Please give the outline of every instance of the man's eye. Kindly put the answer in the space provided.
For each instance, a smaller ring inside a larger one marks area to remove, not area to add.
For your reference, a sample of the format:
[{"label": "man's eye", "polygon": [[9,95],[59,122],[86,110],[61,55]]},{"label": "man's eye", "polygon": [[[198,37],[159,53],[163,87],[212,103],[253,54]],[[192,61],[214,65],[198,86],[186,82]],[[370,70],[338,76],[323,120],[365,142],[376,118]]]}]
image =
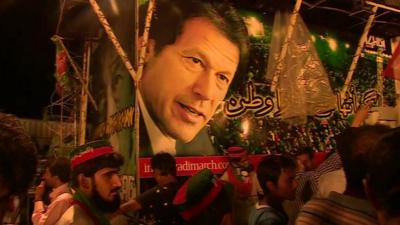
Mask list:
[{"label": "man's eye", "polygon": [[218,79],[224,82],[229,83],[229,79],[226,75],[222,74],[218,74]]},{"label": "man's eye", "polygon": [[183,61],[186,68],[192,71],[202,71],[205,67],[206,66],[201,59],[197,58],[198,57],[188,56],[183,56]]},{"label": "man's eye", "polygon": [[194,57],[191,57],[191,60],[196,64],[201,63],[201,60]]},{"label": "man's eye", "polygon": [[195,57],[189,56],[187,56],[183,58],[187,61],[187,62],[195,64],[199,64],[199,65],[203,66],[203,63],[201,59]]}]

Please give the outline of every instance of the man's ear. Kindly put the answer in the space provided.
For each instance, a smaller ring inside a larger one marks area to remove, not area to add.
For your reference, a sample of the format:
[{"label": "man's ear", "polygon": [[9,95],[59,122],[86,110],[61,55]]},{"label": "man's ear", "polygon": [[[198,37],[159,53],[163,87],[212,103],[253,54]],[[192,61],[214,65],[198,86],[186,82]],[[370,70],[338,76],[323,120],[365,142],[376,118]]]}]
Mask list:
[{"label": "man's ear", "polygon": [[275,186],[274,182],[270,181],[266,181],[266,186],[270,192],[274,192],[276,189],[276,184]]},{"label": "man's ear", "polygon": [[[156,43],[154,39],[148,39],[147,44],[146,52],[145,56],[144,63],[147,63],[155,54],[155,47]],[[143,36],[140,36],[138,40],[138,51],[139,55],[142,48],[145,43],[144,44]]]},{"label": "man's ear", "polygon": [[376,196],[369,183],[369,180],[366,178],[364,178],[363,181],[364,190],[366,195],[368,199],[371,203],[371,204],[376,210],[380,210],[381,208],[381,206],[379,202],[376,197]]},{"label": "man's ear", "polygon": [[87,177],[82,173],[78,175],[78,182],[80,189],[84,190],[83,191],[87,190],[91,190],[92,184],[92,179],[89,177]]}]

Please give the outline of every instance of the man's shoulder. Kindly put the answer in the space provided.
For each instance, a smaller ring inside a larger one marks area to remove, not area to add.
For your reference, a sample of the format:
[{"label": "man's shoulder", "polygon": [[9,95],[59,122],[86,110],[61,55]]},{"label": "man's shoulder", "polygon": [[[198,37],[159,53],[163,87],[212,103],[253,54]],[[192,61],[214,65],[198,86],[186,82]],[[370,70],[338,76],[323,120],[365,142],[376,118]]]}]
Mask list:
[{"label": "man's shoulder", "polygon": [[352,224],[377,224],[376,217],[373,213],[368,213],[369,211],[367,205],[364,210],[362,207],[358,208],[353,202],[348,200],[345,195],[334,192],[331,192],[328,198],[315,198],[306,203],[301,210],[295,224],[319,224],[324,223],[349,225]]},{"label": "man's shoulder", "polygon": [[70,206],[64,213],[60,218],[56,224],[57,225],[69,225],[73,223],[73,220],[75,211],[73,206]]},{"label": "man's shoulder", "polygon": [[61,217],[57,223],[56,225],[92,225],[93,223],[92,221],[81,208],[75,205],[71,205]]},{"label": "man's shoulder", "polygon": [[253,209],[250,215],[250,225],[265,225],[270,224],[272,225],[287,224],[287,220],[274,209],[272,207],[266,206],[268,207],[257,208],[253,208]]},{"label": "man's shoulder", "polygon": [[73,197],[72,193],[66,192],[67,193],[62,193],[56,197],[55,201],[72,201]]},{"label": "man's shoulder", "polygon": [[304,205],[299,213],[299,214],[296,220],[296,225],[303,224],[324,224],[328,221],[332,221],[331,217],[335,216],[338,212],[334,212],[338,209],[332,205],[336,204],[327,198],[313,198]]},{"label": "man's shoulder", "polygon": [[150,205],[151,204],[161,204],[164,202],[172,203],[172,201],[179,187],[178,183],[176,182],[172,182],[166,185],[162,186],[158,185],[148,190],[147,190],[137,197],[137,201],[144,207],[146,207]]},{"label": "man's shoulder", "polygon": [[313,198],[304,205],[301,211],[313,211],[322,212],[332,210],[330,207],[331,207],[336,204],[335,203],[335,202],[328,198]]},{"label": "man's shoulder", "polygon": [[218,152],[212,143],[206,127],[203,127],[199,132],[194,138],[193,140],[187,143],[184,143],[177,140],[176,147],[177,156],[197,156],[214,155],[218,155]]}]

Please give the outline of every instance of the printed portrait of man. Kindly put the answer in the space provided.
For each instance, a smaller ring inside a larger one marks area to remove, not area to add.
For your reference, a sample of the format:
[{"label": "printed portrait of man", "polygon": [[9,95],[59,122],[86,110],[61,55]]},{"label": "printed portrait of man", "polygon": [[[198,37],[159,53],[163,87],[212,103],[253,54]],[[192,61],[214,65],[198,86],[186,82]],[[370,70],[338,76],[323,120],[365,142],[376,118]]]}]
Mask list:
[{"label": "printed portrait of man", "polygon": [[[207,133],[206,125],[214,114],[218,106],[223,102],[229,88],[243,75],[243,71],[246,67],[248,55],[248,47],[247,30],[242,19],[233,7],[223,1],[169,0],[156,0],[156,9],[153,15],[150,31],[142,78],[139,84],[139,103],[141,110],[140,150],[142,156],[148,156],[161,151],[165,151],[177,156],[190,155],[213,155],[218,154],[213,146]],[[140,12],[141,20],[140,28],[142,36],[147,5],[143,5]]]}]

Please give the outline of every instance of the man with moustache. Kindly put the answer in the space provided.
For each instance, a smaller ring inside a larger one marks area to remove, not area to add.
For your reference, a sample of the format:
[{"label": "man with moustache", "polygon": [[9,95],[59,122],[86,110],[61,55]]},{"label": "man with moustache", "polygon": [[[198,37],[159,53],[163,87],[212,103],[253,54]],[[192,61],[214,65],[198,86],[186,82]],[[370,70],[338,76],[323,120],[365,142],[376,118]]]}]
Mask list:
[{"label": "man with moustache", "polygon": [[80,146],[73,151],[71,155],[72,181],[73,186],[76,190],[73,197],[72,206],[66,211],[57,224],[58,225],[110,225],[111,214],[119,208],[120,202],[119,191],[121,187],[121,180],[119,175],[119,171],[124,161],[123,157],[119,153],[115,152],[109,142],[101,140],[96,141]]},{"label": "man with moustache", "polygon": [[[227,1],[176,0],[156,0],[156,11],[151,21],[149,37],[142,79],[139,85],[140,92],[139,101],[142,116],[141,125],[141,156],[148,156],[164,151],[174,155],[182,156],[187,155],[213,155],[218,154],[212,145],[205,127],[226,95],[229,87],[240,82],[238,78],[243,78],[243,72],[246,68],[248,57],[248,37],[246,28],[242,19],[236,11]],[[140,17],[141,29],[140,33],[143,33],[144,24],[147,6],[141,7]]]},{"label": "man with moustache", "polygon": [[[36,187],[35,194],[35,199],[34,208],[32,216],[32,221],[33,225],[51,225],[55,224],[58,220],[70,206],[72,201],[72,194],[70,189],[68,183],[70,179],[70,160],[65,157],[59,157],[55,159],[48,159],[49,163],[42,178],[42,182]],[[43,198],[46,186],[52,188],[52,192],[49,194],[50,200],[50,204],[46,207],[43,201]]]}]

